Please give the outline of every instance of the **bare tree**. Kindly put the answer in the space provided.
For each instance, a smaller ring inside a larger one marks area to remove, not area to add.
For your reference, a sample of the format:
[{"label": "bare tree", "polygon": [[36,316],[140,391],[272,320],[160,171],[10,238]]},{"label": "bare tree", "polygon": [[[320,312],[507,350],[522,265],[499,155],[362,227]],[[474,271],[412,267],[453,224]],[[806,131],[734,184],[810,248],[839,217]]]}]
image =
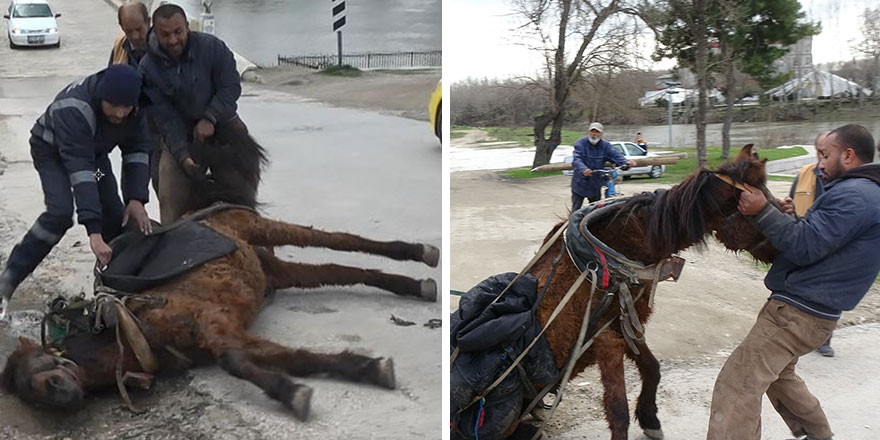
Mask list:
[{"label": "bare tree", "polygon": [[542,52],[545,60],[545,72],[547,80],[532,77],[534,84],[543,84],[548,103],[534,120],[534,142],[536,150],[533,166],[548,164],[554,150],[560,143],[562,129],[573,88],[583,80],[585,73],[602,69],[621,69],[627,66],[633,58],[634,41],[638,32],[635,18],[639,14],[632,0],[512,0],[515,7],[527,21],[522,28],[538,39],[534,48]]},{"label": "bare tree", "polygon": [[867,8],[863,11],[861,28],[863,39],[854,46],[855,50],[865,56],[874,63],[871,68],[872,80],[872,87],[876,92],[880,86],[880,7],[873,9]]}]

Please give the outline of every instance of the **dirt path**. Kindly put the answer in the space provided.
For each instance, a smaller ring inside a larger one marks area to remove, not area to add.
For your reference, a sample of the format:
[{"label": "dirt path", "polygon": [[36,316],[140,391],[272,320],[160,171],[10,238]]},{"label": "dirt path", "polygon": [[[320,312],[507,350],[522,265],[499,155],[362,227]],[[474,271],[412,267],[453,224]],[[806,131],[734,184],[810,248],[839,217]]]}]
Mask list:
[{"label": "dirt path", "polygon": [[[669,376],[661,382],[661,405],[667,405],[665,410],[685,416],[690,408],[701,408],[709,403],[712,382],[726,355],[746,334],[769,293],[763,285],[764,271],[753,263],[749,257],[727,251],[710,238],[705,250],[690,249],[681,254],[687,261],[679,282],[662,282],[658,288],[654,313],[649,323],[646,337],[652,350]],[[502,179],[492,171],[452,172],[451,179],[451,289],[466,290],[488,276],[503,272],[517,272],[533,256],[546,233],[567,214],[570,201],[569,176],[559,176],[519,180]],[[584,428],[599,429],[594,438],[605,438],[600,388],[595,367],[573,380],[573,391],[563,402],[550,432],[554,438],[586,438]],[[839,326],[880,322],[880,285],[876,284],[855,311],[844,313]],[[654,185],[651,180],[638,178],[623,182],[617,189],[627,195],[670,185]],[[687,381],[694,379],[688,372],[694,368],[702,368],[709,377],[700,386],[692,389]],[[631,405],[635,404],[637,373],[628,364],[628,379]],[[770,190],[776,195],[788,192],[789,182],[769,182]],[[704,426],[701,434],[694,437],[675,435],[666,438],[691,439],[706,435]],[[698,414],[692,422],[702,426],[708,419]],[[452,309],[458,303],[453,296]]]}]

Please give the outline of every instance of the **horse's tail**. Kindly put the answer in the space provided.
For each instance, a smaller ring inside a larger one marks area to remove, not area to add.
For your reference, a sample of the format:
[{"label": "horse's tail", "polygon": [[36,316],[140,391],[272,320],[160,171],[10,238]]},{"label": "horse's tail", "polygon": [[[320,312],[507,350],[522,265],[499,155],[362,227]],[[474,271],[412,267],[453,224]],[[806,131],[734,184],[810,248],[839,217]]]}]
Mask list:
[{"label": "horse's tail", "polygon": [[261,179],[261,174],[268,162],[267,152],[249,133],[243,123],[237,121],[227,126],[217,126],[217,144],[204,145],[201,162],[211,169],[211,179],[197,182],[196,203],[198,210],[218,202],[223,202],[242,205],[254,208],[258,207],[257,193]]}]

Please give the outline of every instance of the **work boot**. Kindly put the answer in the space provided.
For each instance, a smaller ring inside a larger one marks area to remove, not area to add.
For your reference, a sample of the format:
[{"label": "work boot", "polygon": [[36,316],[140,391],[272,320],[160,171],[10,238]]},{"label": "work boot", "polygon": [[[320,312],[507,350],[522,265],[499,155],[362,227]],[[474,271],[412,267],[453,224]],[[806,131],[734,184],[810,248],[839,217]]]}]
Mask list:
[{"label": "work boot", "polygon": [[830,345],[822,345],[815,350],[823,356],[828,357],[834,357],[835,353],[834,349]]}]

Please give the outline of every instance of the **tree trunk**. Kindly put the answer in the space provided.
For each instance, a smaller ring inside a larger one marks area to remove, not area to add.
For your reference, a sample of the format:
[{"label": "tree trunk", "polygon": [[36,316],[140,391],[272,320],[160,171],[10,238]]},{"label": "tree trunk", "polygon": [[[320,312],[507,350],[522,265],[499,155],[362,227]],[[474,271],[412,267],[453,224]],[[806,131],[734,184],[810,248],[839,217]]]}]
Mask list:
[{"label": "tree trunk", "polygon": [[[729,157],[731,144],[730,143],[730,131],[734,114],[736,98],[736,89],[735,66],[733,60],[725,59],[726,69],[726,111],[722,131],[722,149],[721,158],[726,159]],[[728,53],[725,46],[722,42],[722,57],[726,57]]]},{"label": "tree trunk", "polygon": [[695,67],[697,79],[698,92],[697,109],[694,121],[696,128],[697,167],[702,168],[708,168],[706,141],[706,125],[707,101],[706,91],[710,81],[708,69],[708,42],[706,18],[706,6],[704,0],[694,0],[694,19],[695,55]]},{"label": "tree trunk", "polygon": [[535,118],[534,133],[534,144],[536,148],[535,156],[533,162],[533,168],[542,165],[548,164],[554,150],[558,146],[559,142],[553,142],[552,128],[550,138],[545,137],[546,128],[551,123],[551,117],[548,115],[542,115]]}]

